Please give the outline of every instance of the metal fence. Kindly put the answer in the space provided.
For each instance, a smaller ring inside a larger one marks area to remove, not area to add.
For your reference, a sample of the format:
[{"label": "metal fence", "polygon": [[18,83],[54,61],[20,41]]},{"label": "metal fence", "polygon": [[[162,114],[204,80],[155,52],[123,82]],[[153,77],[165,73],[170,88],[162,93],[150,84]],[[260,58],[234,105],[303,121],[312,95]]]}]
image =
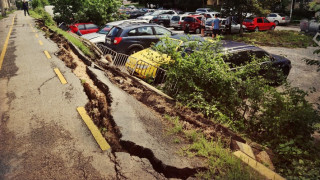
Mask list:
[{"label": "metal fence", "polygon": [[[112,65],[118,67],[121,71],[129,73],[131,75],[135,75],[149,82],[152,81],[152,83],[156,84],[160,84],[164,82],[166,77],[166,70],[147,62],[141,59],[137,59],[133,57],[130,57],[130,59],[128,55],[120,53],[118,53],[109,48],[108,47],[101,44],[97,44],[97,47],[100,49],[104,56],[109,55],[107,54],[111,55],[112,59]],[[126,63],[130,60],[135,63],[134,65],[127,65],[126,67]]]}]

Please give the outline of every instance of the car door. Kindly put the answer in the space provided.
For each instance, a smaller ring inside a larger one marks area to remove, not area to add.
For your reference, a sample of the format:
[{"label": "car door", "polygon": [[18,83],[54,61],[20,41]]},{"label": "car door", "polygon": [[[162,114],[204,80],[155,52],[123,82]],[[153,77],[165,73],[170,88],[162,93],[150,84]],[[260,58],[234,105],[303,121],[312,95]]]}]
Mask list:
[{"label": "car door", "polygon": [[272,13],[270,14],[268,14],[267,18],[270,22],[274,22],[276,19],[277,15]]},{"label": "car door", "polygon": [[269,22],[271,21],[269,21],[265,18],[263,18],[265,30],[267,30],[271,29],[272,24]]},{"label": "car door", "polygon": [[86,34],[85,24],[84,26],[84,24],[80,24],[79,26],[78,24],[78,30],[79,30],[81,34]]},{"label": "car door", "polygon": [[153,42],[157,42],[157,39],[154,33],[152,26],[144,26],[136,28],[136,34],[134,38],[133,40],[132,38],[132,42],[137,42],[137,43],[142,45],[145,48],[150,47]]},{"label": "car door", "polygon": [[85,25],[87,33],[94,33],[98,31],[99,29],[97,25],[93,24],[87,24]]},{"label": "car door", "polygon": [[155,39],[154,43],[158,42],[161,37],[170,36],[172,35],[172,32],[165,28],[164,28],[157,26],[152,27],[154,28],[155,35],[156,39]]},{"label": "car door", "polygon": [[263,23],[263,19],[261,18],[257,18],[257,25],[259,28],[259,30],[265,30],[265,28]]},{"label": "car door", "polygon": [[240,29],[240,24],[236,24],[233,20],[231,23],[231,33],[239,33]]}]

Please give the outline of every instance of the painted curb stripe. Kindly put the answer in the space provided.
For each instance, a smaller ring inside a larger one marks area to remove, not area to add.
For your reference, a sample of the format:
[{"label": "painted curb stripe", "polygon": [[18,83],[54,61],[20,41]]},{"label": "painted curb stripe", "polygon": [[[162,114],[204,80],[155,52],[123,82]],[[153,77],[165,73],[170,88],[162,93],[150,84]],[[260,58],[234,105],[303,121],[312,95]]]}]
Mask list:
[{"label": "painted curb stripe", "polygon": [[39,37],[37,33],[36,32],[35,36],[37,39]]},{"label": "painted curb stripe", "polygon": [[0,57],[0,69],[1,71],[3,61],[5,56],[6,51],[8,46],[8,42],[11,35],[14,23],[14,18],[15,20],[16,15],[15,15],[12,20],[12,24],[10,28],[4,44]]},{"label": "painted curb stripe", "polygon": [[47,52],[49,51],[44,51],[45,54],[48,59],[51,59],[51,57],[49,53]]},{"label": "painted curb stripe", "polygon": [[43,45],[43,42],[40,40],[38,41],[41,46]]},{"label": "painted curb stripe", "polygon": [[67,84],[67,81],[66,80],[58,68],[55,68],[54,70],[60,80],[62,84]]},{"label": "painted curb stripe", "polygon": [[286,179],[282,177],[278,174],[273,171],[262,164],[253,159],[244,153],[240,151],[237,151],[233,153],[233,154],[240,159],[245,163],[247,164],[259,173],[264,176],[268,179],[277,180],[284,180]]},{"label": "painted curb stripe", "polygon": [[84,107],[78,107],[77,110],[80,115],[85,123],[89,129],[102,150],[103,151],[107,150],[111,147],[110,146],[102,135],[97,127],[93,122],[89,116],[88,116],[86,111]]}]

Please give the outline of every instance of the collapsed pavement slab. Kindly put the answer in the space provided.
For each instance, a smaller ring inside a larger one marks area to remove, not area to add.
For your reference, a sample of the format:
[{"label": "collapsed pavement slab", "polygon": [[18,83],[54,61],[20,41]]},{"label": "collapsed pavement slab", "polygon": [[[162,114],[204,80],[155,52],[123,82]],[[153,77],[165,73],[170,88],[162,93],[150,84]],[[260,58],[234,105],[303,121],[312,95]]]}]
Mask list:
[{"label": "collapsed pavement slab", "polygon": [[181,157],[178,153],[184,145],[174,143],[172,138],[168,133],[163,123],[162,117],[127,93],[112,83],[108,78],[103,71],[90,67],[87,68],[88,73],[95,77],[96,80],[108,87],[109,92],[112,99],[111,108],[111,114],[115,123],[119,128],[121,132],[121,136],[120,141],[123,146],[130,154],[148,159],[156,170],[160,171],[167,171],[164,174],[170,177],[177,177],[188,178],[189,176],[194,174],[201,169],[203,170],[206,162],[202,158],[194,157]]}]

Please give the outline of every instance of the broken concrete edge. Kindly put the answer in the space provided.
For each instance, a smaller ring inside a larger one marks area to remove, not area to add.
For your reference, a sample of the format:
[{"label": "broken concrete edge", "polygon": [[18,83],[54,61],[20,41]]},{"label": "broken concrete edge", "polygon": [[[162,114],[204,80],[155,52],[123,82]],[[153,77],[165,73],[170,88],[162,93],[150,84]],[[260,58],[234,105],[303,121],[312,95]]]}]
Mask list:
[{"label": "broken concrete edge", "polygon": [[275,172],[268,168],[262,164],[253,159],[252,158],[241,151],[237,151],[232,154],[234,155],[240,159],[242,161],[248,165],[260,174],[268,179],[277,180],[285,180],[285,178],[284,178]]},{"label": "broken concrete edge", "polygon": [[78,47],[71,42],[66,39],[67,40],[69,45],[75,54],[88,66],[91,66],[92,65],[92,61],[85,55],[84,54]]},{"label": "broken concrete edge", "polygon": [[149,89],[155,92],[160,95],[165,97],[166,98],[171,99],[169,100],[174,100],[174,99],[166,94],[160,90],[151,85],[140,79],[136,77],[132,76],[134,78],[140,83],[145,86]]},{"label": "broken concrete edge", "polygon": [[94,123],[87,113],[84,107],[78,107],[77,110],[80,115],[90,131],[98,144],[100,147],[102,151],[106,151],[106,150],[110,149],[110,145],[108,144],[106,140],[102,135],[98,128]]},{"label": "broken concrete edge", "polygon": [[[186,179],[190,177],[194,177],[198,172],[202,172],[208,170],[208,168],[206,167],[201,167],[189,168],[191,167],[178,168],[171,165],[165,164],[163,161],[156,157],[156,156],[151,149],[138,145],[134,142],[125,140],[121,140],[121,132],[118,132],[120,135],[119,139],[120,143],[124,150],[128,152],[131,156],[135,156],[140,158],[144,158],[148,160],[149,161],[156,172],[163,174],[166,178],[179,178]],[[96,68],[91,67],[87,67],[86,71],[95,84],[98,88],[103,90],[103,92],[109,91],[109,89],[108,85],[101,81],[96,73],[98,71],[94,69]],[[112,123],[113,123],[115,127],[118,124],[115,124],[115,120],[111,119]],[[104,70],[100,70],[102,74],[104,74]],[[110,99],[114,98],[111,96],[109,96]],[[104,78],[109,78],[106,76],[104,76]],[[113,117],[112,114],[111,117]]]}]

